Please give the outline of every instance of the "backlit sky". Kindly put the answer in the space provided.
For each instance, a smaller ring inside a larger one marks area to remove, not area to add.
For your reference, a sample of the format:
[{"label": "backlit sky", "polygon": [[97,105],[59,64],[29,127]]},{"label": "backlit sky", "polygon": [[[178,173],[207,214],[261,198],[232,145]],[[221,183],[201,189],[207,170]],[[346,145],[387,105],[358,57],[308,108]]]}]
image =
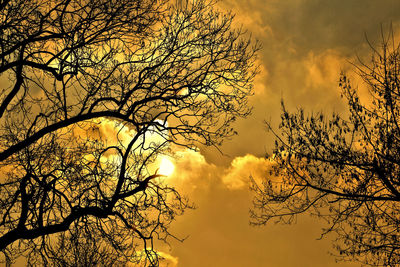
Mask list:
[{"label": "backlit sky", "polygon": [[261,71],[255,84],[255,94],[250,101],[254,108],[253,114],[248,119],[240,121],[235,125],[239,135],[224,143],[221,150],[227,155],[222,155],[214,149],[200,148],[199,152],[181,151],[175,163],[175,173],[168,179],[175,184],[197,204],[197,210],[188,211],[173,224],[172,231],[180,237],[189,236],[183,243],[172,242],[170,248],[164,247],[164,254],[169,260],[169,266],[189,267],[206,266],[269,266],[273,267],[288,266],[304,267],[313,266],[358,266],[358,264],[336,263],[334,258],[329,253],[332,249],[332,236],[322,240],[317,240],[324,225],[319,221],[306,215],[298,217],[297,224],[291,225],[276,225],[272,223],[264,227],[249,227],[249,212],[252,196],[248,189],[248,177],[261,178],[268,169],[270,162],[263,156],[272,150],[273,136],[265,131],[264,120],[269,120],[277,127],[280,111],[280,101],[282,97],[291,111],[301,106],[308,111],[344,112],[346,106],[340,99],[340,94],[337,84],[340,72],[345,71],[354,76],[350,62],[357,63],[357,56],[367,62],[370,52],[366,37],[374,45],[378,47],[382,28],[387,31],[391,22],[396,35],[400,35],[400,1],[378,0],[232,0],[224,0],[219,5],[236,13],[236,21],[240,23],[262,42],[263,48],[260,53]]}]

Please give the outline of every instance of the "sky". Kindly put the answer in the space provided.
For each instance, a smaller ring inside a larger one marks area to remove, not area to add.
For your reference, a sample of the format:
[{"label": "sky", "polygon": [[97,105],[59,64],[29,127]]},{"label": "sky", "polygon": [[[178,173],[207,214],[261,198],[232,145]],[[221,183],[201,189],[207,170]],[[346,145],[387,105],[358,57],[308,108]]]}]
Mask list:
[{"label": "sky", "polygon": [[302,106],[308,112],[317,111],[346,113],[346,105],[340,97],[338,83],[340,72],[345,71],[352,79],[354,84],[362,89],[363,85],[355,73],[353,64],[359,64],[358,58],[367,64],[371,53],[369,43],[378,48],[381,38],[381,28],[386,34],[391,24],[396,35],[400,35],[400,1],[379,0],[334,0],[330,1],[314,0],[222,0],[218,5],[225,10],[231,9],[236,15],[236,24],[241,24],[256,38],[260,40],[263,47],[259,54],[261,71],[255,82],[255,95],[249,99],[254,108],[252,115],[246,119],[238,121],[235,125],[238,135],[227,141],[221,147],[223,154],[212,148],[200,147],[198,151],[181,150],[174,161],[175,169],[168,179],[185,193],[196,205],[197,209],[188,211],[174,222],[171,231],[181,238],[187,237],[184,242],[172,241],[170,246],[160,245],[168,266],[231,266],[268,266],[272,267],[295,266],[299,267],[316,266],[360,266],[353,263],[341,262],[337,263],[332,255],[334,234],[318,241],[323,223],[316,218],[305,215],[299,216],[293,225],[284,225],[271,223],[260,227],[249,226],[249,211],[253,197],[249,189],[248,176],[263,179],[272,163],[264,156],[272,151],[274,138],[266,129],[264,121],[270,121],[275,128],[279,123],[281,98],[291,112]]},{"label": "sky", "polygon": [[265,226],[251,226],[249,212],[252,206],[253,196],[249,189],[249,176],[259,181],[265,177],[272,164],[266,156],[273,150],[274,136],[266,131],[265,121],[269,121],[273,127],[278,128],[281,109],[279,104],[283,99],[290,112],[302,107],[308,112],[317,111],[346,113],[346,106],[341,98],[338,82],[341,71],[348,73],[356,85],[362,89],[363,85],[354,72],[354,64],[358,65],[358,59],[368,62],[370,51],[369,43],[378,48],[382,29],[386,34],[392,24],[395,35],[400,36],[400,1],[395,0],[221,0],[218,5],[221,10],[232,10],[236,15],[235,24],[240,25],[263,44],[259,54],[260,72],[254,83],[254,93],[249,102],[254,108],[252,113],[248,118],[236,121],[234,125],[238,135],[224,142],[220,149],[223,153],[214,148],[199,147],[197,151],[185,149],[177,150],[175,159],[169,158],[174,167],[173,173],[168,176],[167,181],[175,186],[195,204],[196,209],[188,210],[171,225],[171,232],[185,242],[171,240],[169,245],[161,243],[157,244],[159,253],[166,259],[161,266],[178,267],[238,267],[249,266],[284,267],[288,266],[307,267],[360,266],[353,263],[335,261],[333,246],[334,234],[320,240],[321,228],[327,225],[317,219],[306,214],[297,217],[293,224],[286,225],[270,223]]}]

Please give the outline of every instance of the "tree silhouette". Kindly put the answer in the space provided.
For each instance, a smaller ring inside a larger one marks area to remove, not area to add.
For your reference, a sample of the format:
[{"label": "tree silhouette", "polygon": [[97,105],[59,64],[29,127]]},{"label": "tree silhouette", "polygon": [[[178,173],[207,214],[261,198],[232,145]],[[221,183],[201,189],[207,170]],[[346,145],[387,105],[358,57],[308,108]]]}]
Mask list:
[{"label": "tree silhouette", "polygon": [[231,29],[233,16],[216,11],[214,3],[201,0],[175,6],[169,1],[135,0],[49,0],[0,0],[0,78],[1,82],[0,119],[0,249],[9,262],[19,255],[26,255],[32,264],[47,264],[50,260],[57,265],[74,264],[56,262],[63,259],[54,248],[67,249],[61,256],[67,255],[79,240],[89,240],[86,245],[104,248],[105,254],[116,253],[119,262],[144,260],[136,255],[145,254],[149,265],[157,265],[157,256],[153,249],[153,238],[165,240],[171,235],[168,231],[169,224],[190,205],[153,167],[158,155],[169,152],[171,145],[192,147],[198,143],[215,146],[234,133],[230,125],[238,117],[246,117],[250,111],[246,100],[252,92],[252,81],[256,72],[255,59],[258,44],[253,45],[243,31]]},{"label": "tree silhouette", "polygon": [[[338,259],[359,261],[376,266],[396,266],[400,261],[400,152],[400,54],[399,46],[394,44],[393,32],[391,36],[383,38],[382,48],[373,50],[371,63],[367,64],[360,64],[357,73],[365,82],[369,92],[362,95],[358,95],[358,89],[353,87],[349,79],[345,74],[341,75],[339,85],[349,107],[348,117],[344,118],[336,114],[327,116],[322,113],[306,115],[302,109],[293,114],[289,113],[283,104],[280,127],[281,133],[274,132],[277,139],[272,161],[274,166],[269,176],[262,184],[254,182],[252,188],[255,192],[254,209],[252,213],[253,223],[261,225],[274,218],[287,223],[292,221],[297,214],[309,212],[327,221],[329,227],[323,230],[323,236],[331,231],[337,234],[335,247],[338,251]],[[268,122],[269,129],[273,131]]]}]

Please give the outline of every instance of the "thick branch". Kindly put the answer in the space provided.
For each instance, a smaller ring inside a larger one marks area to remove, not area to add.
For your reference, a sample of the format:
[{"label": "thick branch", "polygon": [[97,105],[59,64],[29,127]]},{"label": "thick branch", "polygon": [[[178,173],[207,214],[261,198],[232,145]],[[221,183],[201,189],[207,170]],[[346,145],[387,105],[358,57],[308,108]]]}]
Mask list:
[{"label": "thick branch", "polygon": [[73,117],[56,123],[43,128],[38,131],[32,135],[23,140],[18,143],[11,146],[2,152],[0,154],[0,162],[6,159],[15,153],[16,153],[32,144],[36,141],[48,134],[55,131],[73,124],[87,120],[103,117],[110,117],[118,119],[122,119],[126,120],[128,118],[120,113],[112,111],[103,111],[99,112],[96,112],[88,114],[84,114]]}]

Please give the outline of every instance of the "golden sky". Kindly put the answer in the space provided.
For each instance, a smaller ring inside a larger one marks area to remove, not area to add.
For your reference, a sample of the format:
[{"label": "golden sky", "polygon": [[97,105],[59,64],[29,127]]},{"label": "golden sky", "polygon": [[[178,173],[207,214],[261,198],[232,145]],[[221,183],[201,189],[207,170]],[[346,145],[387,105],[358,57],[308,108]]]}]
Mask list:
[{"label": "golden sky", "polygon": [[[227,141],[221,147],[222,154],[215,148],[200,147],[197,151],[185,149],[177,150],[174,158],[160,158],[161,165],[160,172],[168,175],[167,181],[174,185],[196,205],[196,209],[187,211],[172,224],[171,232],[180,238],[186,238],[184,242],[172,241],[170,245],[158,244],[159,253],[166,259],[161,266],[177,267],[277,267],[360,266],[352,263],[335,262],[335,258],[331,255],[333,234],[320,241],[321,228],[325,226],[321,221],[306,214],[298,217],[296,223],[290,225],[272,224],[261,227],[250,226],[249,210],[252,204],[252,194],[249,190],[249,175],[258,180],[265,178],[272,163],[266,156],[273,148],[274,136],[266,131],[264,120],[270,121],[274,127],[278,126],[280,115],[280,100],[284,100],[289,110],[293,111],[302,106],[306,111],[345,112],[346,106],[340,97],[338,83],[340,71],[346,71],[357,81],[351,63],[357,63],[357,58],[368,61],[370,50],[366,36],[372,45],[379,46],[382,27],[386,33],[391,23],[396,35],[400,36],[400,1],[396,0],[220,0],[219,7],[224,10],[232,10],[236,15],[236,22],[262,43],[260,54],[260,72],[255,81],[254,95],[249,100],[254,109],[252,115],[235,123],[238,135]],[[105,122],[100,130],[105,135],[112,128]]]},{"label": "golden sky", "polygon": [[290,111],[302,106],[308,111],[345,112],[346,105],[340,99],[340,92],[337,86],[340,72],[346,71],[357,81],[351,62],[357,63],[357,56],[367,62],[371,51],[365,38],[378,47],[382,28],[386,31],[391,23],[396,35],[400,34],[400,0],[334,0],[330,1],[314,0],[223,0],[219,5],[236,13],[236,21],[262,42],[263,48],[260,53],[261,71],[255,82],[255,94],[250,101],[254,108],[253,115],[236,123],[237,136],[225,142],[221,149],[226,155],[221,155],[216,149],[202,148],[197,152],[186,150],[178,152],[174,172],[168,179],[182,189],[197,206],[197,210],[189,210],[173,224],[172,229],[179,237],[189,237],[182,243],[173,241],[170,248],[164,245],[168,266],[190,267],[205,266],[266,266],[275,267],[294,266],[298,267],[319,266],[360,266],[356,264],[338,262],[331,256],[333,235],[318,241],[324,223],[307,215],[299,216],[295,225],[276,225],[272,223],[264,227],[249,227],[249,210],[252,198],[248,188],[248,178],[250,174],[256,179],[261,179],[272,163],[263,156],[272,151],[274,138],[267,132],[263,120],[270,120],[275,127],[279,124],[280,101],[282,97]]}]

